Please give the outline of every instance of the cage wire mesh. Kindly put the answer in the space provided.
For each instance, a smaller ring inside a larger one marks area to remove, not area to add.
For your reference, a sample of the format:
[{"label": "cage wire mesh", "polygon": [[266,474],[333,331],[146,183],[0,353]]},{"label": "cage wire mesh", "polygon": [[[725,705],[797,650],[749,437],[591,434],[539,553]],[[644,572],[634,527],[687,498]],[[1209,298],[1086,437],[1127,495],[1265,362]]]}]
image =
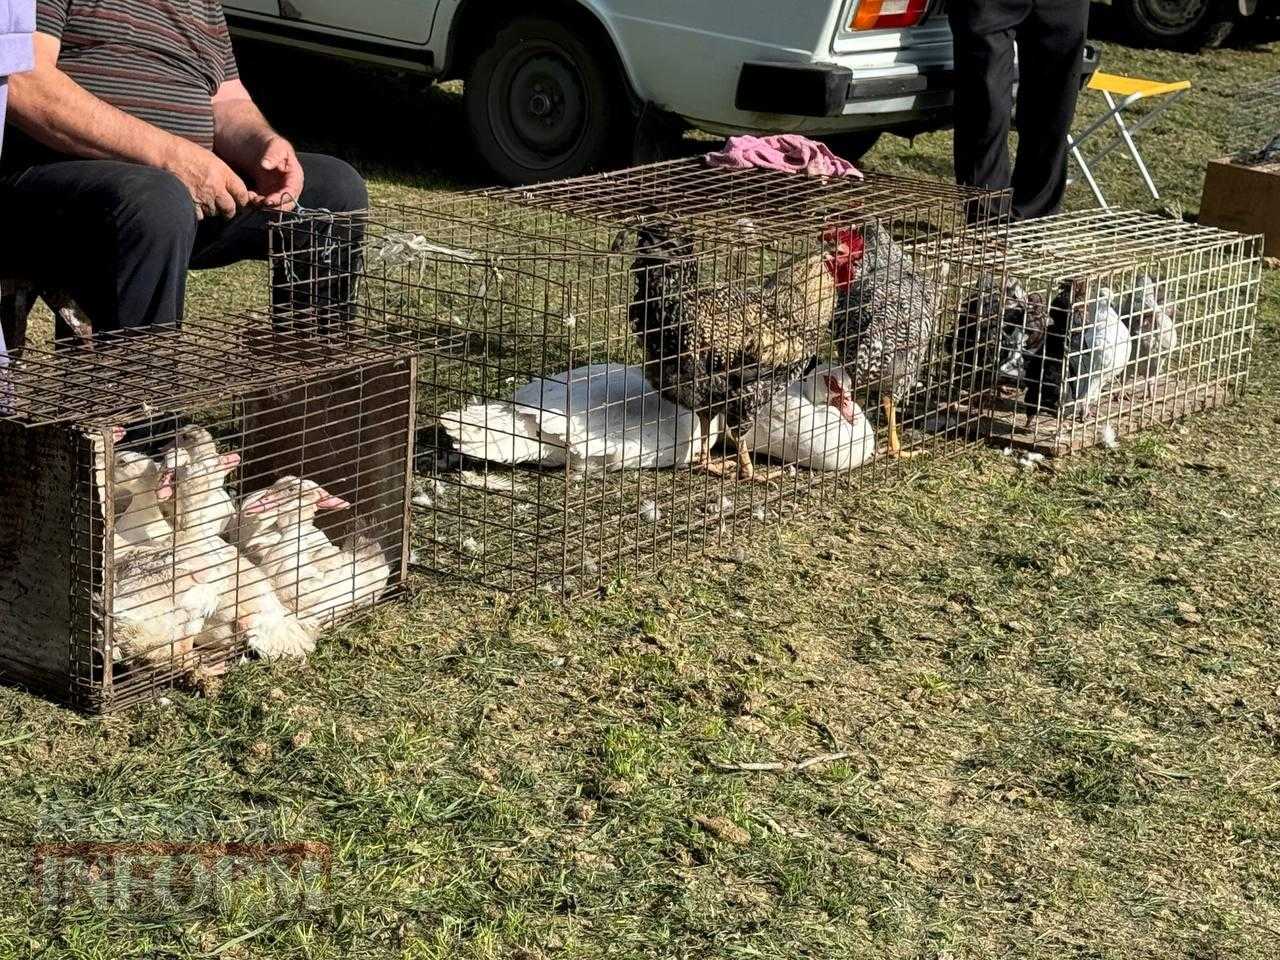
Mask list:
[{"label": "cage wire mesh", "polygon": [[403,588],[408,565],[415,356],[390,340],[281,326],[264,313],[233,318],[192,320],[177,329],[98,335],[89,343],[53,349],[25,346],[0,373],[0,433],[7,454],[0,471],[0,675],[94,712],[116,709],[215,676],[249,650],[267,658],[306,654],[325,628],[358,617]]},{"label": "cage wire mesh", "polygon": [[1109,445],[1128,433],[1227,403],[1241,392],[1248,377],[1261,276],[1261,239],[1136,212],[1092,210],[1019,223],[1011,227],[1002,267],[1007,268],[1005,298],[976,295],[966,312],[989,317],[987,323],[972,323],[964,329],[987,332],[986,341],[969,345],[994,382],[989,433],[994,442],[1053,456],[1103,443]]},{"label": "cage wire mesh", "polygon": [[[313,213],[283,218],[273,235],[274,300],[282,311],[395,329],[416,343],[420,359],[415,548],[423,568],[515,590],[539,586],[570,592],[595,587],[616,571],[641,572],[756,530],[780,517],[803,492],[823,494],[886,480],[911,454],[961,451],[980,436],[976,336],[955,336],[974,285],[991,271],[1004,280],[992,252],[1007,229],[1003,196],[929,182],[887,177],[823,180],[766,172],[714,170],[688,159],[529,188],[464,193],[430,206],[386,205],[352,215]],[[335,256],[335,236],[363,243],[364,257]],[[341,286],[334,262],[355,266],[356,282]]]},{"label": "cage wire mesh", "polygon": [[1273,77],[1264,81],[1241,88],[1230,97],[1222,116],[1226,124],[1222,134],[1228,157],[1235,163],[1248,166],[1267,166],[1280,162],[1280,77]]}]

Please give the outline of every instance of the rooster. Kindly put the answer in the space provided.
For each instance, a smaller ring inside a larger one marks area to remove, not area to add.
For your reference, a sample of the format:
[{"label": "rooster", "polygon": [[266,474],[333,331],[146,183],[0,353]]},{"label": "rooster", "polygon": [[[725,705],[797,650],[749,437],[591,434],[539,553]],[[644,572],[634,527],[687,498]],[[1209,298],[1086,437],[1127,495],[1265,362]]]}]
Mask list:
[{"label": "rooster", "polygon": [[879,396],[887,421],[889,454],[894,457],[904,456],[897,425],[896,407],[918,382],[940,314],[942,302],[941,291],[919,271],[910,257],[878,222],[852,232],[846,239],[848,253],[837,266],[837,280],[844,292],[832,318],[832,333],[842,360],[850,372],[856,390]]},{"label": "rooster", "polygon": [[701,425],[701,449],[695,468],[718,474],[725,468],[710,459],[712,422],[723,415],[725,431],[736,446],[738,476],[757,480],[747,439],[758,411],[780,387],[801,377],[815,362],[819,342],[835,308],[844,260],[850,256],[851,230],[827,230],[818,251],[793,261],[755,285],[725,283],[711,288],[702,281],[692,239],[661,221],[649,221],[620,234],[615,249],[631,231],[637,238],[632,268],[633,292],[629,313],[632,327],[646,355],[646,378],[671,402],[695,410]]}]

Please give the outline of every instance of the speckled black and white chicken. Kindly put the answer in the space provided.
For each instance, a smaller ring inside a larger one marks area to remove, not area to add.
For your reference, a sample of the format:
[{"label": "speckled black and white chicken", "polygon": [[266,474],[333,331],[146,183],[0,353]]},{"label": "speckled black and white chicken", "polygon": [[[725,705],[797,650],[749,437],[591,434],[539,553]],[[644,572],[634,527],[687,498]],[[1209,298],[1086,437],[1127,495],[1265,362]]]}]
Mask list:
[{"label": "speckled black and white chicken", "polygon": [[921,272],[903,247],[877,222],[853,232],[851,255],[839,268],[848,270],[850,275],[837,277],[845,286],[832,319],[832,334],[844,364],[853,380],[856,397],[878,397],[887,420],[889,453],[896,458],[903,455],[897,420],[897,407],[916,386],[928,356],[929,342],[937,327],[942,303],[941,289]]},{"label": "speckled black and white chicken", "polygon": [[964,303],[952,342],[953,353],[961,362],[976,369],[980,389],[995,387],[1014,389],[1023,386],[1028,358],[1042,349],[1048,325],[1047,308],[1042,294],[1028,293],[1017,277],[1008,277],[1002,289],[997,279],[984,274],[968,300]]},{"label": "speckled black and white chicken", "polygon": [[[816,253],[798,258],[757,283],[723,282],[713,286],[701,277],[692,237],[664,221],[652,220],[629,230],[637,239],[631,270],[633,285],[629,314],[631,325],[646,355],[645,377],[670,400],[694,410],[702,423],[701,437],[710,438],[712,420],[723,415],[726,433],[736,446],[739,476],[749,479],[756,476],[746,439],[758,410],[817,361],[815,355],[832,316],[845,262],[852,255],[848,245],[849,231],[827,230]],[[711,460],[705,438],[696,467],[718,473],[724,466]]]}]

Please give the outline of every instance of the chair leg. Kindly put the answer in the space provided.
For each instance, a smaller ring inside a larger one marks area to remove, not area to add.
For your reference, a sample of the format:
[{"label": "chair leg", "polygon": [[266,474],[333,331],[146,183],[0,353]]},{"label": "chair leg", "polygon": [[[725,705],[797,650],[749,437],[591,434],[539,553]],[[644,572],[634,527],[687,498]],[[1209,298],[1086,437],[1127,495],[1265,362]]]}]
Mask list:
[{"label": "chair leg", "polygon": [[1081,171],[1082,175],[1088,184],[1101,208],[1105,210],[1111,210],[1076,140],[1068,134],[1067,139],[1072,155]]},{"label": "chair leg", "polygon": [[1136,102],[1136,97],[1127,97],[1122,109],[1116,109],[1116,105],[1110,93],[1104,90],[1104,96],[1110,108],[1120,136],[1125,144],[1154,200],[1159,200],[1159,194],[1154,182],[1130,132],[1123,119],[1123,109],[1128,107],[1132,102]]}]

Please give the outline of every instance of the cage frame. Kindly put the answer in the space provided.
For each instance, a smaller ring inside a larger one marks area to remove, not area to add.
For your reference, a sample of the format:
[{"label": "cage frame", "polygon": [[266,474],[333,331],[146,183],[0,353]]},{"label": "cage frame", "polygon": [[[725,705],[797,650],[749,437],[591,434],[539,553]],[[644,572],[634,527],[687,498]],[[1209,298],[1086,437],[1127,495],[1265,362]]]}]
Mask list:
[{"label": "cage frame", "polygon": [[[1074,418],[1069,408],[1036,412],[1022,396],[1008,397],[1009,386],[992,390],[984,419],[989,443],[1046,457],[1068,456],[1100,444],[1107,445],[1154,426],[1172,424],[1194,414],[1230,404],[1246,391],[1256,328],[1262,264],[1262,237],[1194,224],[1140,211],[1114,208],[1071,211],[1012,225],[1003,256],[1008,281],[1019,280],[1027,294],[1039,296],[1049,316],[1048,305],[1068,281],[1079,280],[1084,294],[1072,293],[1071,313],[1102,309],[1101,290],[1110,290],[1111,313],[1128,329],[1135,312],[1121,317],[1120,306],[1147,279],[1159,293],[1158,307],[1172,317],[1179,344],[1160,355],[1164,363],[1210,341],[1214,337],[1186,340],[1180,335],[1187,325],[1221,317],[1237,319],[1213,336],[1238,335],[1244,339],[1228,356],[1239,360],[1239,368],[1204,383],[1181,383],[1183,389],[1170,389],[1169,377],[1186,380],[1186,370],[1178,364],[1158,375],[1166,379],[1146,396],[1138,396],[1141,382],[1133,380],[1139,359],[1131,351],[1122,371],[1106,386],[1097,412]],[[1226,306],[1211,305],[1207,318],[1177,316],[1187,304],[1210,300],[1212,293],[1177,294],[1177,286],[1210,277],[1217,270],[1235,278],[1225,290],[1244,294]],[[1070,383],[1069,362],[1082,356],[1064,346],[1064,357],[1054,369],[1058,383]],[[998,381],[995,362],[988,372]],[[1193,394],[1214,388],[1203,396]]]},{"label": "cage frame", "polygon": [[[769,171],[720,171],[691,158],[535,186],[468,191],[424,204],[388,202],[350,213],[306,212],[282,215],[272,232],[273,302],[285,315],[321,313],[329,320],[385,328],[414,341],[423,356],[419,385],[441,382],[419,324],[433,319],[440,344],[449,340],[437,317],[418,317],[386,288],[424,289],[424,273],[456,259],[479,274],[491,272],[560,290],[558,310],[544,304],[544,317],[572,316],[576,330],[623,304],[611,301],[610,283],[626,280],[634,252],[608,242],[640,217],[676,217],[701,244],[714,234],[712,263],[720,249],[751,245],[742,285],[765,275],[760,248],[776,251],[778,263],[802,257],[825,226],[885,224],[896,238],[918,228],[935,246],[944,232],[961,238],[942,262],[928,264],[928,276],[944,294],[935,323],[941,327],[963,298],[949,296],[954,287],[994,268],[995,259],[976,238],[1000,239],[1008,227],[1008,195],[917,178],[873,175],[866,180],[789,176]],[[859,485],[845,472],[788,476],[777,491],[703,486],[704,500],[721,505],[716,517],[673,524],[664,557],[719,549],[739,537],[750,538],[792,508],[801,496],[828,498]],[[527,584],[492,576],[479,577],[487,586],[515,591],[539,585],[570,594],[601,586],[614,561],[629,573],[651,572],[663,563],[646,564],[640,536],[603,559],[571,548],[566,521],[558,568],[545,578],[537,568]],[[584,344],[568,336],[557,366],[572,372],[591,362],[622,362],[610,349],[600,357],[600,343],[635,352],[635,336],[623,317],[620,336],[603,330]],[[345,295],[320,305],[310,289],[337,280],[335,275],[317,278],[317,265],[336,259],[349,267],[357,257],[331,255],[344,243],[364,243],[368,251]],[[977,413],[963,423],[937,430],[954,441],[933,452],[938,457],[960,455],[982,442],[981,418]],[[585,504],[570,493],[571,464],[565,463],[558,508],[564,517]],[[455,578],[478,579],[429,557],[418,569]],[[594,303],[597,283],[606,287],[604,308],[576,309],[584,299],[575,285],[587,287],[586,302]],[[494,334],[486,321],[476,326],[469,315],[457,337]],[[377,263],[396,242],[410,249],[401,263]],[[970,391],[978,389],[981,373],[971,363],[965,373]],[[528,381],[554,373],[544,365],[521,372]],[[931,342],[921,367],[936,363]],[[446,225],[440,237],[422,225]],[[480,302],[490,290],[479,280]],[[651,501],[661,514],[664,505],[656,495]],[[563,223],[579,224],[576,233],[563,228]],[[502,392],[479,391],[485,400]],[[417,281],[407,275],[417,264]],[[654,541],[649,553],[662,553]]]},{"label": "cage frame", "polygon": [[[12,505],[26,502],[9,495],[0,522],[0,608],[6,608],[7,629],[0,629],[0,678],[90,714],[107,714],[141,704],[189,682],[192,663],[225,667],[246,652],[241,635],[228,648],[165,664],[117,666],[114,615],[117,585],[116,452],[139,445],[120,436],[126,425],[210,423],[213,410],[231,410],[217,425],[233,425],[247,463],[298,462],[309,472],[328,469],[314,452],[321,442],[304,421],[290,451],[261,441],[247,425],[301,402],[305,419],[318,414],[305,398],[318,391],[356,410],[333,428],[358,434],[348,449],[358,457],[350,482],[379,485],[352,505],[365,515],[348,523],[354,534],[371,537],[387,565],[387,583],[371,598],[362,596],[329,620],[317,619],[316,633],[361,620],[410,591],[410,535],[417,356],[392,337],[373,338],[361,331],[320,330],[313,325],[288,324],[262,310],[237,314],[189,318],[183,325],[96,334],[91,341],[48,347],[26,344],[0,372],[0,434],[9,450],[36,454],[29,467],[18,468],[12,455],[0,478],[5,493],[37,491],[51,469],[62,471],[48,487],[65,524],[56,519],[40,528],[49,538],[27,537]],[[22,596],[24,578],[66,601],[43,622],[26,606],[14,617],[12,599]],[[375,414],[386,419],[386,430],[367,432],[365,423]],[[399,390],[401,413],[388,417],[386,410]],[[161,432],[148,441],[177,438],[174,432]],[[179,564],[176,544],[156,551],[172,550],[172,564]],[[241,591],[239,572],[231,591]],[[23,472],[33,475],[24,488]]]}]

